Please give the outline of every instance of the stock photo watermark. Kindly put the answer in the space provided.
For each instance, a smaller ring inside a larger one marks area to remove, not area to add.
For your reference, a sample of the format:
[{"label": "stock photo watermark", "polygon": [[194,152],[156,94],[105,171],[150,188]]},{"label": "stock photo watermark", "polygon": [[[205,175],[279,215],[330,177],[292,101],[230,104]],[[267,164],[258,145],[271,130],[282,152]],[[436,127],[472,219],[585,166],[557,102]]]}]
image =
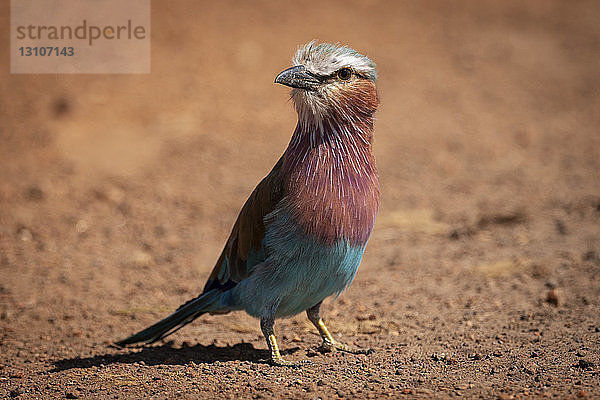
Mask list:
[{"label": "stock photo watermark", "polygon": [[11,73],[150,73],[150,0],[60,0],[56,1],[40,0],[11,0]]}]

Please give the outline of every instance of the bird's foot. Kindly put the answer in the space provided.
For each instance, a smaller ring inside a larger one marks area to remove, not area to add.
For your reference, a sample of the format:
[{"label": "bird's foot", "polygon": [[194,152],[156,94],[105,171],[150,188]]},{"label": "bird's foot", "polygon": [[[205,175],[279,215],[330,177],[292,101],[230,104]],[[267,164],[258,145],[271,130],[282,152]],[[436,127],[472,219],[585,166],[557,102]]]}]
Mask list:
[{"label": "bird's foot", "polygon": [[280,366],[296,368],[301,367],[304,365],[312,363],[308,360],[294,361],[288,361],[283,358],[280,353],[274,333],[269,333],[268,334],[269,330],[265,335],[267,339],[267,343],[271,352],[271,364],[276,366]]},{"label": "bird's foot", "polygon": [[309,360],[291,361],[290,361],[283,359],[283,357],[274,355],[271,359],[271,363],[276,366],[288,367],[295,368],[299,368],[301,367],[313,363]]},{"label": "bird's foot", "polygon": [[363,349],[349,346],[345,344],[334,341],[328,340],[324,340],[322,344],[319,349],[320,351],[325,352],[331,352],[340,351],[349,353],[354,354],[366,354],[366,355],[374,353],[374,350],[369,348],[367,349]]}]

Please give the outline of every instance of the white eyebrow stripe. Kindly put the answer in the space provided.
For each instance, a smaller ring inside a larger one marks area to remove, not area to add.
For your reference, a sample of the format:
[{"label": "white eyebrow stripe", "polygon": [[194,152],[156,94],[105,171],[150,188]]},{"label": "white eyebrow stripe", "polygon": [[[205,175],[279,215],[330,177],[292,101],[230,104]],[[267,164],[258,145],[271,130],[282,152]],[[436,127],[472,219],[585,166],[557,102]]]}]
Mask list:
[{"label": "white eyebrow stripe", "polygon": [[356,72],[372,80],[376,80],[375,64],[367,57],[345,46],[334,45],[326,43],[317,43],[313,41],[304,46],[300,47],[293,59],[293,65],[303,65],[311,72],[318,75],[328,76],[345,67],[351,68]]}]

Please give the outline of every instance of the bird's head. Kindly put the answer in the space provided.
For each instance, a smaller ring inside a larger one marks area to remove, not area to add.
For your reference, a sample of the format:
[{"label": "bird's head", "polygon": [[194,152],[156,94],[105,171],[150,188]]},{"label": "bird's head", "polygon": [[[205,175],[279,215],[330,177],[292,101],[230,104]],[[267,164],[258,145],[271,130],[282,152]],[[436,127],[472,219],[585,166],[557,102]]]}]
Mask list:
[{"label": "bird's head", "polygon": [[283,71],[276,77],[275,82],[288,86],[292,88],[291,96],[295,104],[301,122],[314,122],[320,126],[324,120],[354,123],[371,119],[379,103],[375,82],[377,77],[374,63],[367,57],[348,47],[313,41],[299,48],[293,59],[294,66]]}]

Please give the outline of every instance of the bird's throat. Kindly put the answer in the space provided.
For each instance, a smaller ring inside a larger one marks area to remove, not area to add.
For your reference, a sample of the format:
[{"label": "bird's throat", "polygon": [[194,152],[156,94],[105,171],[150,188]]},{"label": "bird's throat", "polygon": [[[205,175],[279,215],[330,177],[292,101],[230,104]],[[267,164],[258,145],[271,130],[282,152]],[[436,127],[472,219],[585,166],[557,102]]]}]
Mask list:
[{"label": "bird's throat", "polygon": [[284,156],[282,168],[288,186],[285,188],[287,205],[295,221],[304,229],[305,233],[330,245],[341,239],[345,239],[355,245],[365,244],[373,227],[379,204],[379,181],[371,144],[373,121],[367,121],[343,124],[325,120],[320,131],[316,125],[299,122],[291,142]]}]

